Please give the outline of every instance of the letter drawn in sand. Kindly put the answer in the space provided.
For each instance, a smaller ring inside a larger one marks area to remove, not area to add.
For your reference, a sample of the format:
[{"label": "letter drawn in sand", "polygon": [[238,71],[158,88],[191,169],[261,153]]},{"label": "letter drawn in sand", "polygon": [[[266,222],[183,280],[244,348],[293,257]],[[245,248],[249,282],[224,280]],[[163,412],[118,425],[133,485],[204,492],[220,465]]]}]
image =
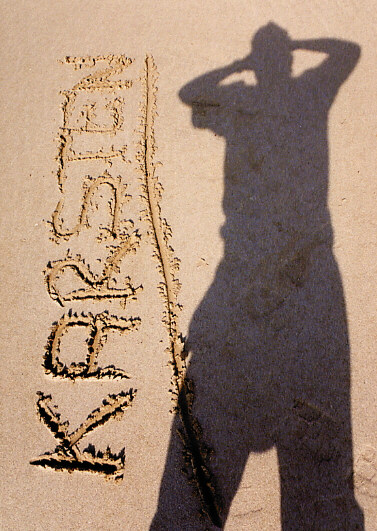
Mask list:
[{"label": "letter drawn in sand", "polygon": [[[123,319],[105,313],[94,315],[90,313],[87,315],[83,314],[79,315],[70,313],[63,315],[59,321],[52,326],[50,336],[47,343],[43,366],[47,374],[51,374],[55,377],[66,378],[74,380],[78,378],[84,379],[91,378],[95,378],[100,379],[105,377],[112,378],[130,378],[125,370],[117,368],[113,366],[99,367],[97,362],[98,356],[106,341],[108,333],[114,331],[121,333],[126,333],[137,329],[140,324],[140,318]],[[68,366],[60,361],[59,357],[62,337],[71,329],[81,327],[88,329],[87,349],[87,353],[85,362],[73,362]]]},{"label": "letter drawn in sand", "polygon": [[[106,299],[119,299],[124,308],[128,300],[136,299],[137,292],[142,290],[142,286],[132,287],[129,277],[125,278],[123,287],[113,287],[109,284],[114,280],[114,275],[119,272],[119,265],[125,255],[131,252],[135,252],[139,243],[140,237],[136,232],[129,237],[126,237],[118,247],[114,246],[111,250],[110,254],[106,261],[102,275],[94,275],[90,270],[83,259],[79,256],[74,257],[68,256],[64,259],[49,263],[45,272],[46,274],[45,280],[48,292],[52,299],[56,300],[60,305],[64,306],[68,302],[72,302],[87,299],[97,300]],[[64,275],[64,271],[71,268],[87,287],[73,290],[62,294],[62,292],[57,285],[60,276]]]},{"label": "letter drawn in sand", "polygon": [[114,199],[114,205],[109,207],[109,211],[111,218],[111,223],[110,228],[100,227],[103,234],[106,230],[114,239],[124,234],[127,227],[130,222],[122,222],[121,217],[122,209],[125,203],[132,197],[126,194],[126,185],[122,183],[122,176],[114,178],[105,170],[103,175],[96,178],[88,176],[83,184],[83,193],[80,210],[77,223],[70,229],[63,227],[63,222],[61,218],[61,214],[64,206],[64,197],[59,201],[57,206],[52,215],[52,225],[53,237],[57,239],[62,238],[68,240],[71,236],[76,235],[84,228],[88,228],[90,225],[88,217],[94,198],[100,187],[107,186],[111,189]]},{"label": "letter drawn in sand", "polygon": [[76,57],[67,56],[62,62],[64,64],[73,65],[75,69],[90,68],[95,67],[99,63],[106,62],[108,67],[100,69],[83,77],[78,83],[73,86],[73,91],[83,90],[90,91],[100,90],[113,92],[121,89],[130,87],[133,81],[110,80],[111,76],[121,74],[128,66],[132,64],[132,60],[123,54],[109,54],[96,56]]},{"label": "letter drawn in sand", "polygon": [[137,390],[129,389],[126,393],[122,392],[116,395],[109,395],[103,401],[101,406],[93,411],[77,429],[69,433],[69,421],[62,422],[56,406],[51,406],[51,396],[38,392],[37,410],[39,418],[48,428],[59,443],[53,452],[48,452],[31,461],[31,464],[55,469],[53,470],[84,471],[98,473],[118,480],[123,478],[125,460],[124,447],[119,454],[112,453],[109,447],[104,451],[97,451],[92,444],[82,451],[78,445],[82,438],[99,426],[104,424],[111,419],[119,420],[123,415],[125,410],[132,405]]}]

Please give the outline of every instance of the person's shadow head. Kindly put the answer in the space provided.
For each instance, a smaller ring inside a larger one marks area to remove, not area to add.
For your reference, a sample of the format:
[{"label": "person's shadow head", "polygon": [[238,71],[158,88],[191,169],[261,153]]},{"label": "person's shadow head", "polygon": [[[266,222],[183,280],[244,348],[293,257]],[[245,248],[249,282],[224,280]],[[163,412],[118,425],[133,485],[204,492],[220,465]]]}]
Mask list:
[{"label": "person's shadow head", "polygon": [[275,80],[289,78],[291,75],[293,59],[292,54],[292,45],[291,40],[287,32],[274,23],[270,23],[256,31],[252,41],[252,53],[248,56],[250,69],[253,70],[258,81],[261,84]]},{"label": "person's shadow head", "polygon": [[[181,475],[182,449],[175,431],[180,430],[193,477],[207,513],[213,521],[224,525],[241,481],[247,461],[253,453],[275,448],[278,456],[281,485],[281,521],[284,530],[363,530],[363,518],[354,497],[352,478],[352,447],[350,405],[350,355],[342,282],[332,248],[332,226],[328,203],[328,112],[340,87],[357,63],[360,50],[354,43],[332,39],[292,40],[286,31],[270,22],[257,31],[252,41],[252,51],[242,59],[204,74],[186,84],[179,92],[181,100],[191,107],[193,126],[211,130],[225,139],[223,211],[226,219],[220,231],[224,242],[224,254],[212,282],[192,316],[186,346],[192,352],[185,383],[182,387],[153,529],[198,529]],[[320,64],[292,77],[292,52],[299,49],[327,55]],[[226,78],[247,70],[254,71],[257,83],[251,87],[241,83],[226,83]],[[186,391],[191,400],[194,387],[193,408],[184,408]],[[206,446],[213,448],[213,459],[206,462]],[[215,486],[209,489],[210,475]]]}]

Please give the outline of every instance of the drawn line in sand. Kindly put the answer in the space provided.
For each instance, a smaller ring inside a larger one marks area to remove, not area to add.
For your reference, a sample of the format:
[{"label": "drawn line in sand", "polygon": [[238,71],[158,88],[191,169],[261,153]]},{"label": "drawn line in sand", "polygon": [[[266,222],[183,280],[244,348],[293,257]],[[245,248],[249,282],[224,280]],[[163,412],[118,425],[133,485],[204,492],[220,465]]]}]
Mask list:
[{"label": "drawn line in sand", "polygon": [[108,478],[119,480],[123,478],[125,458],[124,447],[119,454],[112,453],[109,447],[104,451],[97,451],[92,444],[81,452],[78,444],[82,438],[99,426],[104,424],[111,419],[119,420],[123,415],[125,410],[132,405],[137,390],[130,389],[126,392],[122,392],[116,395],[108,395],[103,401],[101,406],[88,415],[87,419],[75,430],[69,434],[69,421],[61,421],[61,417],[55,406],[51,406],[51,396],[38,392],[37,410],[39,418],[44,423],[59,442],[53,452],[48,452],[31,461],[31,465],[38,465],[44,467],[49,467],[55,470],[65,470],[69,472],[78,471],[93,472],[103,474]]},{"label": "drawn line in sand", "polygon": [[184,456],[187,466],[192,472],[192,479],[196,486],[204,511],[215,525],[221,526],[220,507],[219,495],[216,490],[212,476],[206,464],[210,451],[205,445],[201,437],[201,429],[192,412],[192,406],[194,395],[194,387],[192,382],[185,377],[186,367],[183,355],[184,349],[184,344],[178,330],[178,313],[180,308],[177,300],[177,296],[180,286],[176,273],[179,267],[179,260],[174,256],[174,252],[168,241],[172,232],[166,221],[161,218],[161,210],[159,202],[161,198],[162,187],[156,175],[156,165],[154,158],[156,147],[154,133],[154,121],[156,114],[157,71],[153,57],[146,55],[143,84],[144,99],[141,108],[141,135],[140,150],[137,156],[142,177],[142,196],[146,204],[144,216],[150,227],[150,232],[154,245],[154,255],[158,263],[158,268],[163,280],[159,287],[165,303],[166,308],[164,316],[164,322],[168,329],[170,341],[168,351],[172,368],[173,397],[175,398],[175,409],[182,423],[182,428],[179,433],[184,445]]}]

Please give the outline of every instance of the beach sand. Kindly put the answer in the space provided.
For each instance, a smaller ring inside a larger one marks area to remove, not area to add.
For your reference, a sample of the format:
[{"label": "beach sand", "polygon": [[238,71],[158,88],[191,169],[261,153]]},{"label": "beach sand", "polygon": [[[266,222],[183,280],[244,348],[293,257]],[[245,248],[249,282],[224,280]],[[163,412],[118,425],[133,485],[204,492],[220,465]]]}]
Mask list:
[{"label": "beach sand", "polygon": [[[3,4],[1,109],[3,117],[1,143],[2,327],[2,461],[1,472],[2,528],[12,530],[200,530],[377,529],[376,340],[376,124],[375,75],[376,47],[372,2],[265,1],[201,2],[44,1]],[[345,53],[309,95],[297,83],[308,69],[315,71],[340,41]],[[270,47],[267,36],[281,36],[282,43],[315,40],[326,51],[296,45],[289,82],[279,84],[277,74],[285,57],[275,40]],[[246,65],[254,36],[254,57],[275,68],[266,86]],[[215,71],[212,87],[223,87],[224,100],[211,88],[202,93],[204,75]]]}]

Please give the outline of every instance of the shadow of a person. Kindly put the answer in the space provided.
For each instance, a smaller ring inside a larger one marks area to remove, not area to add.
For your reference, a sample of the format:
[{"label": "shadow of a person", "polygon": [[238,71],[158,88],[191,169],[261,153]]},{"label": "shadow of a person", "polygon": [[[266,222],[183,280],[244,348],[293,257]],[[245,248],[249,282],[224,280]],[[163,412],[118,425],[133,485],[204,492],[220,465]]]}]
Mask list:
[{"label": "shadow of a person", "polygon": [[[209,465],[221,500],[218,526],[224,527],[232,500],[236,493],[250,452],[261,452],[275,446],[277,450],[281,485],[281,521],[283,530],[363,530],[363,515],[354,498],[352,474],[352,443],[350,409],[350,357],[346,316],[341,278],[332,250],[333,237],[330,214],[327,204],[329,161],[327,131],[328,113],[339,89],[358,61],[360,50],[356,44],[333,39],[293,41],[283,29],[271,23],[257,31],[252,43],[252,53],[240,61],[205,74],[184,86],[179,93],[182,101],[191,106],[193,126],[207,128],[226,139],[223,209],[227,219],[220,231],[224,241],[224,255],[212,284],[193,315],[187,341],[191,357],[186,377],[195,383],[193,413],[202,427],[204,442],[215,451]],[[151,529],[184,530],[209,528],[200,520],[182,474],[182,453],[176,433],[180,421],[176,418],[160,492],[159,504]],[[292,52],[295,48],[327,53],[327,57],[321,64],[297,77],[291,76]],[[249,87],[243,83],[221,84],[229,75],[251,69],[256,75],[257,84]]]}]

